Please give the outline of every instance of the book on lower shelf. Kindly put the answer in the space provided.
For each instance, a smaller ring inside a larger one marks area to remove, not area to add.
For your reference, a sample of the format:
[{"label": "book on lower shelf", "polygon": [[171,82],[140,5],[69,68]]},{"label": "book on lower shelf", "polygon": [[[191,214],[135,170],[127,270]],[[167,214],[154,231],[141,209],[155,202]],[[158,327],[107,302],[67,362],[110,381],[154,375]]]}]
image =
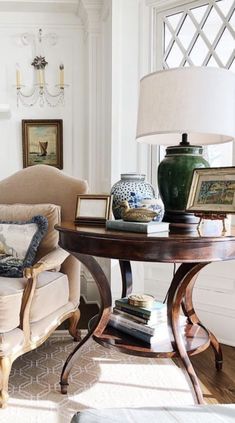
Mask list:
[{"label": "book on lower shelf", "polygon": [[143,307],[139,307],[131,304],[129,304],[127,296],[123,298],[115,300],[115,308],[117,309],[147,320],[151,320],[151,322],[157,322],[159,318],[163,318],[166,314],[166,304],[160,302],[156,300],[154,300],[154,301],[150,308]]},{"label": "book on lower shelf", "polygon": [[167,318],[166,314],[165,317],[160,319],[154,324],[147,324],[139,321],[134,318],[136,317],[127,313],[126,314],[126,315],[119,314],[115,309],[115,307],[111,316],[111,319],[119,325],[124,326],[127,328],[140,330],[138,331],[151,335],[151,336],[155,334],[155,332],[158,324],[166,323],[167,319]]},{"label": "book on lower shelf", "polygon": [[136,314],[130,313],[126,311],[124,311],[116,307],[113,308],[113,313],[116,314],[123,315],[121,316],[128,318],[126,319],[131,319],[137,322],[137,323],[141,323],[146,325],[149,326],[153,326],[157,323],[166,321],[167,317],[166,310],[166,306],[165,309],[165,313],[162,313],[162,315],[153,316],[149,318],[141,317]]},{"label": "book on lower shelf", "polygon": [[132,232],[136,232],[149,234],[150,233],[165,232],[169,230],[169,223],[165,222],[158,222],[154,221],[146,222],[137,222],[125,221],[121,219],[117,219],[119,220],[107,220],[106,223],[106,229],[111,230],[125,231]]},{"label": "book on lower shelf", "polygon": [[[137,339],[146,343],[151,344],[164,340],[169,338],[169,334],[167,326],[167,322],[161,323],[157,325],[153,329],[153,333],[144,332],[135,326],[127,325],[119,319],[116,319],[112,313],[108,325],[121,332]],[[186,316],[180,316],[180,326],[184,326],[187,320]]]}]

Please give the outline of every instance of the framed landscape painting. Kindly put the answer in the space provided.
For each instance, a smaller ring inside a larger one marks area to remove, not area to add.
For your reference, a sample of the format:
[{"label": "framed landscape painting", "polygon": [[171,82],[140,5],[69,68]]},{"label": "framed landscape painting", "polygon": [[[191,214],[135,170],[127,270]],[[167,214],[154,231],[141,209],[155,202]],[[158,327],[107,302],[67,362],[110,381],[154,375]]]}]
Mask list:
[{"label": "framed landscape painting", "polygon": [[49,120],[22,120],[22,132],[23,154],[23,168],[39,164],[44,164],[53,166],[62,169],[63,167],[63,121],[59,119],[57,120],[47,119]]},{"label": "framed landscape painting", "polygon": [[215,168],[195,169],[193,175],[192,182],[187,205],[187,211],[191,212],[226,213],[235,213],[235,167],[224,167],[222,168]]}]

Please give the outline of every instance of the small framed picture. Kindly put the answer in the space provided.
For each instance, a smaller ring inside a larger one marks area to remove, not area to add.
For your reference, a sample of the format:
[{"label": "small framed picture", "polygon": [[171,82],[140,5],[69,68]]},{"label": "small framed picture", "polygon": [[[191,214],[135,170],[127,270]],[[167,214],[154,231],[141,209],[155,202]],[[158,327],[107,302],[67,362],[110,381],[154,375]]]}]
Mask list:
[{"label": "small framed picture", "polygon": [[56,120],[49,119],[45,120],[22,120],[22,133],[23,155],[23,168],[39,164],[44,164],[53,166],[63,170],[63,121],[60,119]]},{"label": "small framed picture", "polygon": [[210,168],[194,169],[192,182],[188,199],[186,211],[198,213],[235,213],[235,167],[225,167],[221,168]]},{"label": "small framed picture", "polygon": [[75,217],[75,223],[80,224],[89,224],[100,225],[98,224],[104,225],[106,221],[111,218],[112,208],[112,195],[92,195],[86,194],[88,195],[78,195],[77,198]]}]

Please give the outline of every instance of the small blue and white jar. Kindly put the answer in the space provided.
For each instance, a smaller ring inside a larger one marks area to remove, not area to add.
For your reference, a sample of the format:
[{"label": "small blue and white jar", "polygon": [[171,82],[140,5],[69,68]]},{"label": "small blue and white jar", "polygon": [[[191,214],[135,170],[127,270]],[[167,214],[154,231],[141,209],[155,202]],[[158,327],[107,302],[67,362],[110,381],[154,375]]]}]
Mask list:
[{"label": "small blue and white jar", "polygon": [[137,208],[141,206],[143,199],[152,199],[156,196],[153,188],[151,184],[145,181],[145,175],[136,173],[127,173],[125,174],[121,174],[121,179],[112,186],[111,193],[113,196],[113,212],[115,219],[122,219],[122,208],[120,208],[120,203],[125,200],[127,200],[131,208]]}]

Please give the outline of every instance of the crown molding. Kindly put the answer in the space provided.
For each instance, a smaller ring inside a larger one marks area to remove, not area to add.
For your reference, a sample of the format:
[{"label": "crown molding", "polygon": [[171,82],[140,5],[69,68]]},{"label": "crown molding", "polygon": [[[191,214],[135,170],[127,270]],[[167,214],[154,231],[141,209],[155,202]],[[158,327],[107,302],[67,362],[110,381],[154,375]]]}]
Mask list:
[{"label": "crown molding", "polygon": [[88,9],[97,9],[101,10],[101,9],[103,5],[103,0],[79,0],[83,2],[84,6]]},{"label": "crown molding", "polygon": [[54,13],[71,13],[76,14],[79,0],[0,0],[0,12],[33,12]]},{"label": "crown molding", "polygon": [[77,13],[81,19],[84,25],[85,31],[86,33],[93,32],[100,32],[100,23],[102,15],[103,5],[103,0],[79,0],[78,6]]}]

